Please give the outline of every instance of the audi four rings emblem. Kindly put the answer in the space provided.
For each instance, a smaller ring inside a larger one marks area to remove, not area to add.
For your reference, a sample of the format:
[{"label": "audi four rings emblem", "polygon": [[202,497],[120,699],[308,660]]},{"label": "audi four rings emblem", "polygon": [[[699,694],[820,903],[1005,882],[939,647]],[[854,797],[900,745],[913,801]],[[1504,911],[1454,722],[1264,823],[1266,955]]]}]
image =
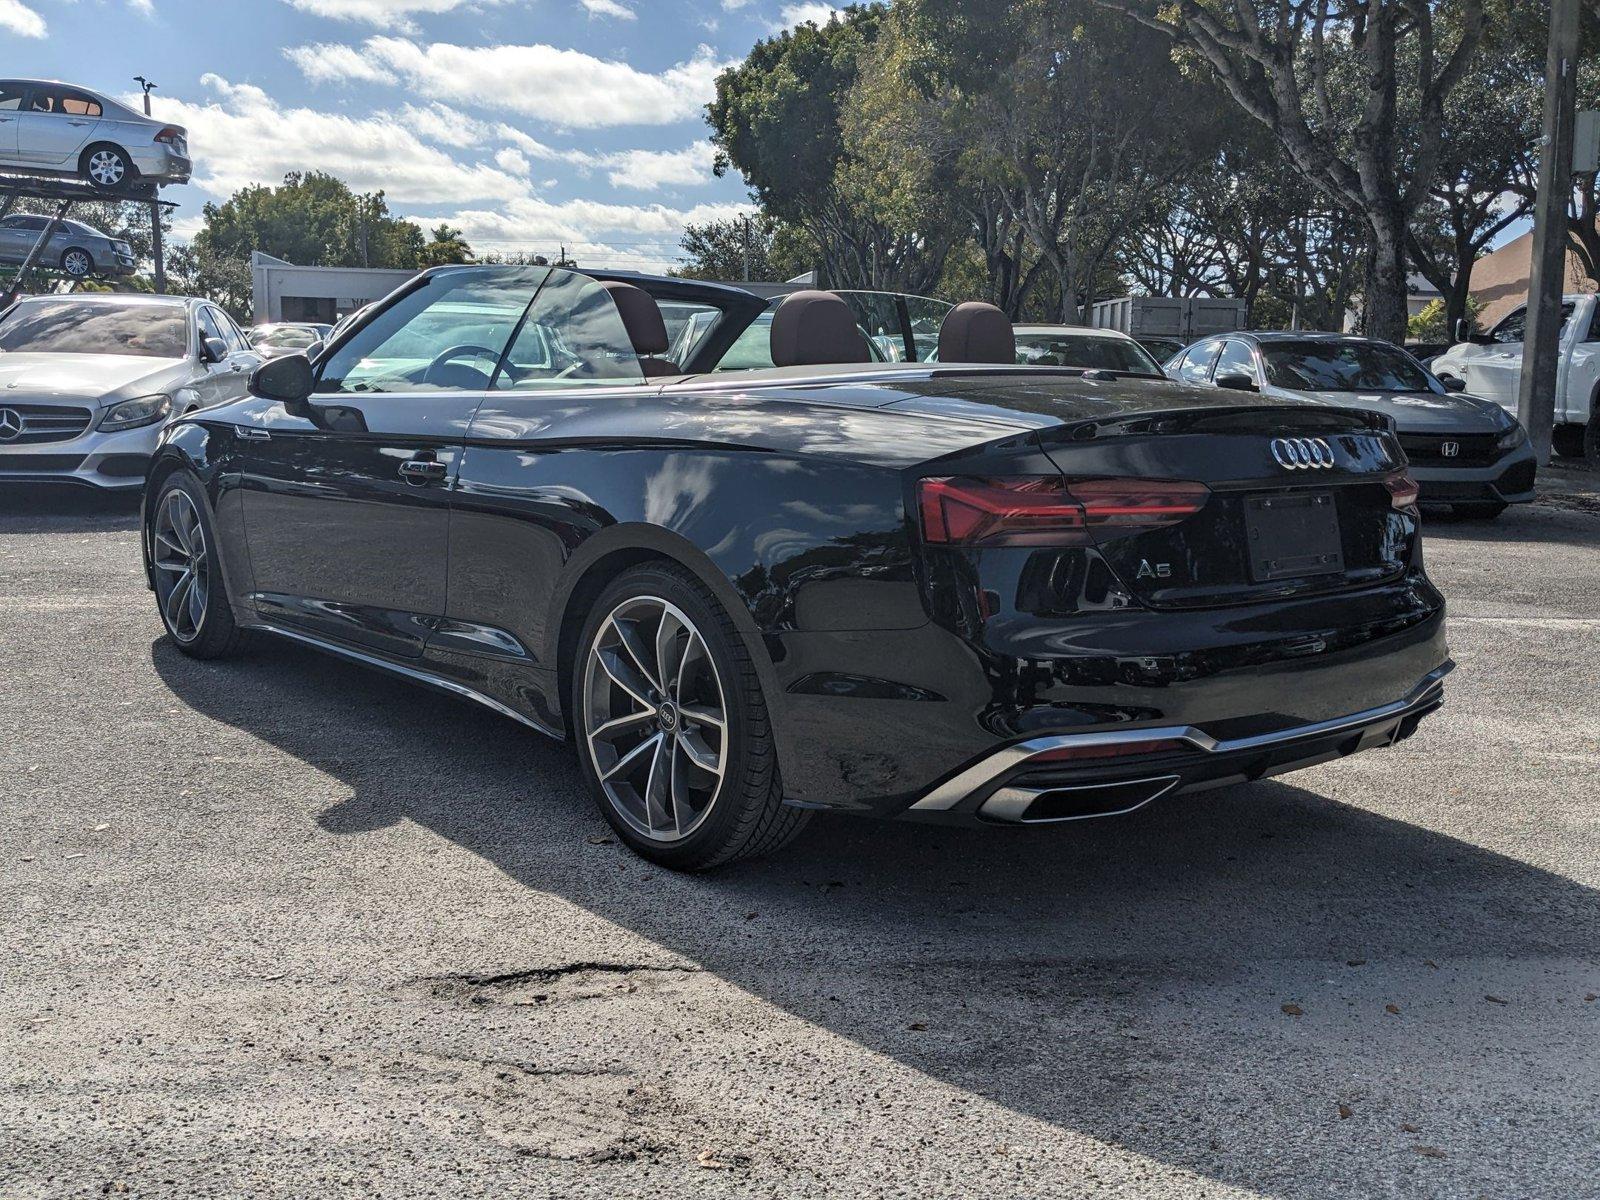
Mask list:
[{"label": "audi four rings emblem", "polygon": [[1276,438],[1271,441],[1271,452],[1278,464],[1286,469],[1332,469],[1335,461],[1334,451],[1324,438]]},{"label": "audi four rings emblem", "polygon": [[21,415],[15,410],[7,408],[0,408],[0,441],[11,441],[21,435],[23,428],[23,421]]}]

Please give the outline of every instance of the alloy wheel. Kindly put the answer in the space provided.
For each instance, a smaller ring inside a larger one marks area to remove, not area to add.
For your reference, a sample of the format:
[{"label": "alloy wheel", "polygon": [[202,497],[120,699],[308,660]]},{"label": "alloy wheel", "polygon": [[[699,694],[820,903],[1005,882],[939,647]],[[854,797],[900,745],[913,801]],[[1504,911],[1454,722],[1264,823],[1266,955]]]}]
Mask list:
[{"label": "alloy wheel", "polygon": [[90,157],[88,166],[91,179],[97,184],[103,186],[114,186],[122,181],[126,172],[126,166],[121,155],[115,151],[107,149],[95,151]]},{"label": "alloy wheel", "polygon": [[194,502],[183,489],[173,489],[163,498],[156,519],[153,552],[157,595],[168,630],[179,642],[190,643],[199,635],[205,619],[209,595],[209,557],[199,514]]},{"label": "alloy wheel", "polygon": [[92,267],[92,261],[87,253],[81,250],[74,249],[67,252],[63,259],[63,268],[71,276],[79,277],[88,275]]},{"label": "alloy wheel", "polygon": [[691,834],[708,816],[722,787],[728,761],[728,724],[723,685],[703,636],[689,617],[675,605],[656,596],[639,596],[623,601],[604,620],[589,647],[582,694],[585,744],[598,780],[610,807],[641,836],[657,842],[677,842]]}]

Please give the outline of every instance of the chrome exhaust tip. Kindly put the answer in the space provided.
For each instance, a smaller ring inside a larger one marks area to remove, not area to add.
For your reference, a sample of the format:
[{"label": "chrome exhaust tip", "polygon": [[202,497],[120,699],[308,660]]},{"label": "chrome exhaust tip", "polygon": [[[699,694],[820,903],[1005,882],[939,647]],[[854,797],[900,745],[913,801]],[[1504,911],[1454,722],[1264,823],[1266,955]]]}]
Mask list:
[{"label": "chrome exhaust tip", "polygon": [[984,802],[977,813],[981,819],[1008,824],[1043,824],[1125,815],[1143,807],[1173,789],[1181,780],[1176,774],[1158,777],[1067,786],[1029,787],[1007,787],[999,789]]}]

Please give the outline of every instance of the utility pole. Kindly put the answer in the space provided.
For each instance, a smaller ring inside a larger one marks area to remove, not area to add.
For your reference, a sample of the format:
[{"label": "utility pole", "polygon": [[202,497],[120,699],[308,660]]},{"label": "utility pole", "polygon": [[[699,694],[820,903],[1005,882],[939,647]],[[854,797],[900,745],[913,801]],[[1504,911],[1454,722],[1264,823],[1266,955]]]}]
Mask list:
[{"label": "utility pole", "polygon": [[746,213],[743,217],[743,272],[742,277],[743,281],[749,282],[751,278],[751,217]]},{"label": "utility pole", "polygon": [[[164,256],[163,235],[161,221],[162,214],[159,202],[152,198],[150,205],[150,210],[152,225],[152,254],[154,269],[154,281],[155,291],[159,294],[165,294],[167,289]],[[142,76],[135,76],[135,81],[140,84],[143,92],[143,102],[144,112],[147,117],[151,115],[151,102],[150,93],[157,85]]]},{"label": "utility pole", "polygon": [[1546,78],[1544,124],[1538,177],[1529,290],[1528,315],[1519,390],[1518,412],[1527,430],[1540,467],[1547,465],[1550,455],[1558,366],[1561,302],[1565,282],[1568,235],[1567,212],[1571,197],[1580,6],[1583,0],[1552,0]]}]

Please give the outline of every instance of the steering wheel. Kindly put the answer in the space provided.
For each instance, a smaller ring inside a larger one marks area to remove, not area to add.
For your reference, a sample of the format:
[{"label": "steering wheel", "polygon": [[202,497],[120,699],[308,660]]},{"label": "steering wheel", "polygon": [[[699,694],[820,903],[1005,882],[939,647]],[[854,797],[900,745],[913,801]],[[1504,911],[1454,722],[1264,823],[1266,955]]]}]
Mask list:
[{"label": "steering wheel", "polygon": [[[443,381],[435,378],[435,374],[454,359],[467,356],[482,357],[498,362],[501,352],[481,345],[468,343],[452,346],[441,352],[432,359],[422,374],[421,383],[438,383],[444,386]],[[482,384],[467,384],[462,386],[472,387],[476,386],[487,387],[492,376],[482,372],[473,367],[462,365],[458,369],[470,372],[481,377]]]}]

